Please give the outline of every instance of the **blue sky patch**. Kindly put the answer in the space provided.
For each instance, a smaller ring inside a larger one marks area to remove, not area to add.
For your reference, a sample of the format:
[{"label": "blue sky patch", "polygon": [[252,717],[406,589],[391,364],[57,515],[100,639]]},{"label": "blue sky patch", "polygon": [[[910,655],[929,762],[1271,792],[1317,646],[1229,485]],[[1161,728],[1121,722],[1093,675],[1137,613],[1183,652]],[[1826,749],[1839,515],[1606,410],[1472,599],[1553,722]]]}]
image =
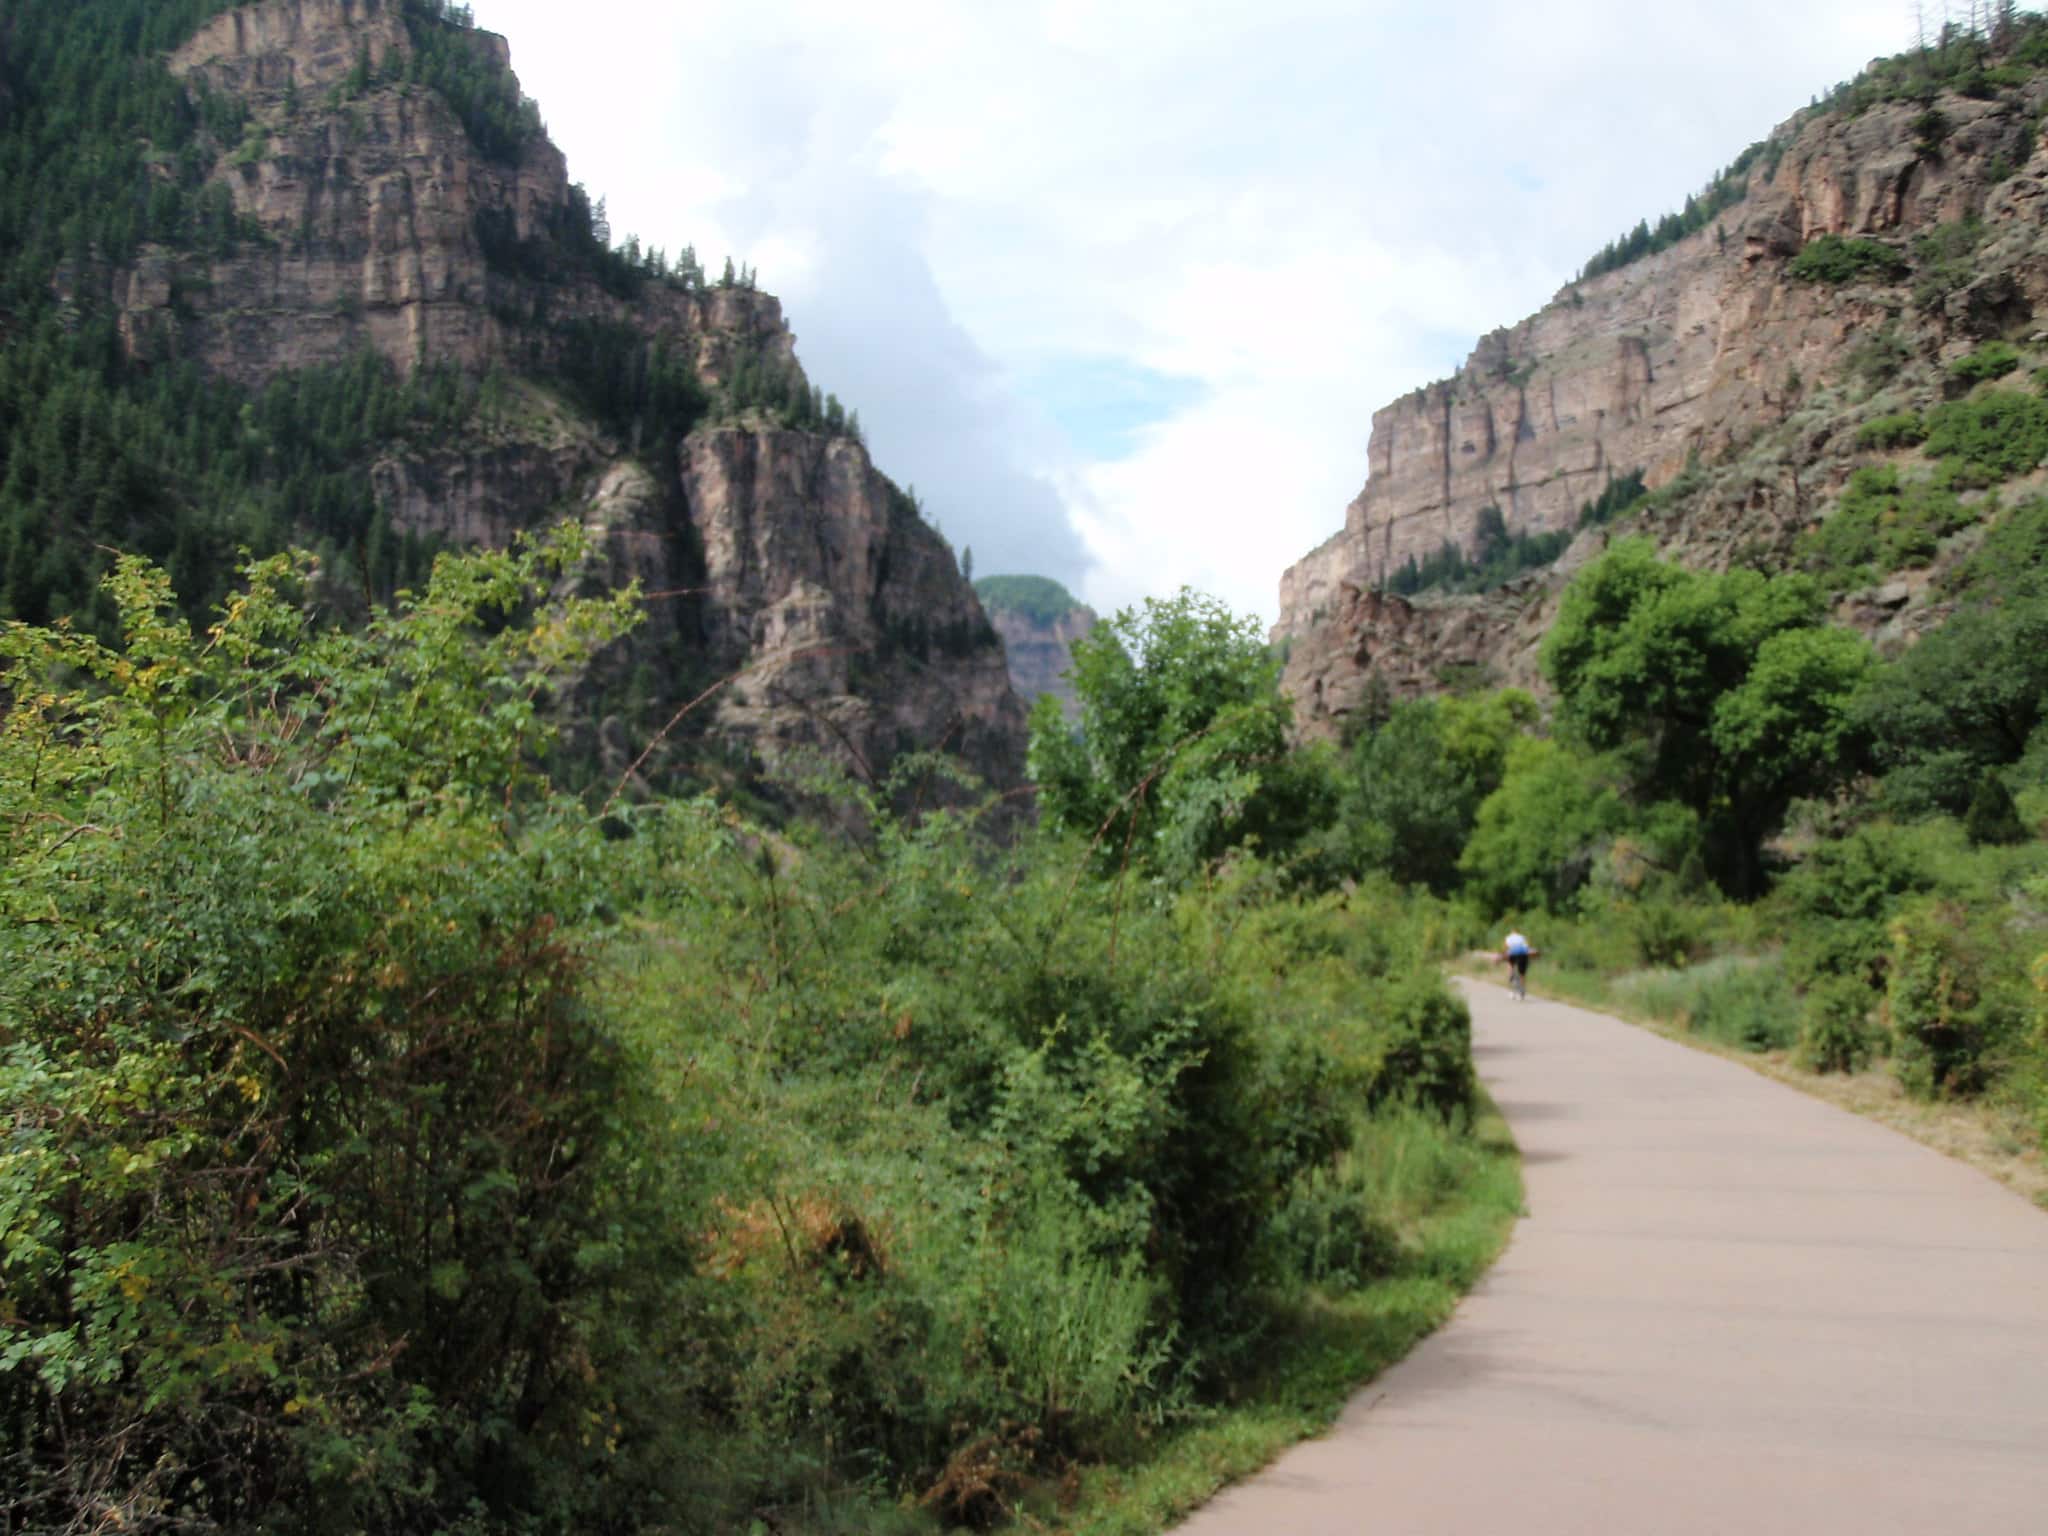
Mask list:
[{"label": "blue sky patch", "polygon": [[1021,393],[1058,425],[1079,455],[1092,462],[1116,461],[1134,452],[1141,431],[1198,404],[1208,391],[1199,380],[1160,373],[1119,359],[1100,357],[1074,357],[1054,361],[1020,380]]}]

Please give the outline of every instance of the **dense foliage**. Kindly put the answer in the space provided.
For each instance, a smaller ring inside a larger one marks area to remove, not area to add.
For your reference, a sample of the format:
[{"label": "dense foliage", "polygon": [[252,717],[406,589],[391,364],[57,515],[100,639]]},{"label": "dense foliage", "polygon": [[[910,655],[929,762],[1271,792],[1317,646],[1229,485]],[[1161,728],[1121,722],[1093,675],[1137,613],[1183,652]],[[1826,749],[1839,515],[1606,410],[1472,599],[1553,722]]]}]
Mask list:
[{"label": "dense foliage", "polygon": [[1762,889],[1761,847],[1795,799],[1828,793],[1854,758],[1856,743],[1849,706],[1870,667],[1868,648],[1858,637],[1823,624],[1818,590],[1798,575],[1766,578],[1745,569],[1719,574],[1689,572],[1657,562],[1646,540],[1623,540],[1579,576],[1567,593],[1542,649],[1544,669],[1559,693],[1561,719],[1591,746],[1602,751],[1630,749],[1641,753],[1643,786],[1657,797],[1675,800],[1701,818],[1710,864],[1727,889],[1751,895]]},{"label": "dense foliage", "polygon": [[[998,850],[965,811],[895,819],[889,787],[850,796],[832,825],[767,832],[710,800],[593,812],[542,777],[552,692],[633,621],[636,593],[570,597],[586,547],[572,529],[539,546],[438,559],[424,588],[349,629],[322,620],[317,559],[258,560],[203,632],[188,624],[161,570],[127,556],[109,580],[115,637],[14,624],[0,631],[0,1094],[15,1130],[0,1152],[0,1519],[12,1528],[483,1532],[875,1527],[911,1516],[982,1525],[1073,1464],[1140,1456],[1147,1441],[1237,1390],[1263,1339],[1314,1293],[1340,1297],[1409,1266],[1412,1226],[1471,1178],[1467,1017],[1430,962],[1462,939],[1457,916],[1370,877],[1346,895],[1316,893],[1342,862],[1267,801],[1335,771],[1327,756],[1287,757],[1283,710],[1250,626],[1191,596],[1115,626],[1081,685],[1119,758],[1088,758],[1103,778],[1135,767],[1130,875],[1064,832]],[[1533,708],[1512,698],[1432,712],[1441,760],[1482,794]]]},{"label": "dense foliage", "polygon": [[1045,820],[1091,840],[1102,862],[1117,869],[1132,863],[1184,879],[1239,842],[1287,845],[1320,819],[1321,784],[1287,750],[1289,708],[1276,689],[1277,671],[1256,621],[1234,615],[1215,601],[1185,590],[1173,600],[1149,599],[1102,622],[1073,646],[1070,676],[1080,700],[1080,720],[1069,725],[1056,698],[1042,695],[1033,712],[1030,767]]},{"label": "dense foliage", "polygon": [[1897,249],[1880,241],[1859,237],[1849,237],[1829,232],[1808,241],[1787,265],[1787,275],[1802,281],[1834,285],[1867,279],[1887,281],[1897,278],[1907,269],[1907,260]]},{"label": "dense foliage", "polygon": [[475,147],[488,158],[515,165],[529,146],[544,134],[537,106],[522,95],[511,72],[480,42],[469,6],[449,0],[403,0],[404,16],[412,46],[403,64],[403,78],[409,83],[422,84],[438,93],[458,116]]},{"label": "dense foliage", "polygon": [[467,425],[488,389],[445,370],[426,370],[403,382],[379,358],[289,374],[252,393],[226,387],[186,365],[132,370],[104,319],[90,328],[101,349],[97,366],[81,356],[93,342],[49,320],[0,349],[0,617],[39,623],[71,614],[105,637],[113,633],[113,604],[98,584],[111,548],[143,553],[167,565],[191,614],[202,614],[223,595],[238,549],[272,550],[294,535],[326,553],[330,599],[385,598],[424,575],[430,550],[419,538],[394,529],[374,501],[366,471],[373,449],[411,439],[427,442]]},{"label": "dense foliage", "polygon": [[3,632],[8,713],[0,733],[0,1093],[14,1130],[1,1156],[0,1511],[13,1529],[73,1529],[79,1520],[221,1529],[272,1528],[284,1509],[298,1530],[420,1529],[475,1508],[518,1508],[591,1472],[584,1414],[606,1400],[588,1373],[635,1175],[601,1137],[632,1091],[578,995],[600,838],[589,818],[525,776],[546,686],[630,622],[630,595],[558,602],[548,594],[579,552],[569,540],[441,565],[423,596],[353,635],[309,626],[310,562],[280,557],[249,568],[247,584],[205,636],[179,618],[161,572],[125,557],[108,583],[121,620],[120,644],[20,626]]}]

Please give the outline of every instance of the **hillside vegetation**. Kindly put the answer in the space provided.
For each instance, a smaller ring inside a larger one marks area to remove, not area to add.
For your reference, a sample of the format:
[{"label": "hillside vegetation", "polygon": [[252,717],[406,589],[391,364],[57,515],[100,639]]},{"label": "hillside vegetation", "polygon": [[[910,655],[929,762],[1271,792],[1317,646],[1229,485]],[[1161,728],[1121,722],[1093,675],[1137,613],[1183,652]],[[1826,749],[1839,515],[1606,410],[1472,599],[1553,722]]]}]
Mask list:
[{"label": "hillside vegetation", "polygon": [[1005,848],[978,831],[981,810],[892,816],[893,792],[846,793],[831,826],[766,828],[711,800],[588,807],[543,777],[554,690],[637,620],[638,594],[571,595],[587,546],[574,526],[537,545],[435,560],[429,583],[346,629],[318,616],[312,556],[257,560],[204,630],[191,627],[160,569],[123,556],[106,585],[119,637],[14,624],[0,630],[0,1093],[14,1130],[0,1153],[0,1519],[16,1530],[603,1531],[977,1527],[1105,1485],[1089,1468],[1132,1471],[1155,1518],[1214,1486],[1210,1430],[1266,1403],[1229,1441],[1237,1458],[1322,1421],[1355,1378],[1437,1321],[1492,1254],[1520,1198],[1498,1142],[1481,1137],[1466,1014],[1434,963],[1466,940],[1449,909],[1412,900],[1314,844],[1332,764],[1273,755],[1286,715],[1256,633],[1192,596],[1125,617],[1087,644],[1088,747],[1051,714],[1042,749],[1065,764],[1043,833]]},{"label": "hillside vegetation", "polygon": [[1009,612],[1023,616],[1036,625],[1049,627],[1082,606],[1062,584],[1049,578],[1027,575],[1003,575],[979,578],[974,583],[977,594],[990,613]]}]

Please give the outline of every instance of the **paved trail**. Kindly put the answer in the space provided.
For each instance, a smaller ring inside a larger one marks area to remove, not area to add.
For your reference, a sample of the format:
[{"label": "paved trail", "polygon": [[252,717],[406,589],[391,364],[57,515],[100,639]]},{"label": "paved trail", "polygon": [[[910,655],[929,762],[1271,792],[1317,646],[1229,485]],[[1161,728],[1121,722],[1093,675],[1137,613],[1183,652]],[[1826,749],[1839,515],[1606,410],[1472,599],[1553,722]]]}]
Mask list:
[{"label": "paved trail", "polygon": [[1981,1175],[1893,1133],[1724,1061],[1585,1011],[1470,984],[1478,1062],[1524,1153],[1529,1211],[1506,1254],[1447,1326],[1357,1397],[1333,1431],[1220,1497],[1182,1528],[1184,1536],[1869,1536],[2033,1536],[2048,1531],[2048,1215]]}]

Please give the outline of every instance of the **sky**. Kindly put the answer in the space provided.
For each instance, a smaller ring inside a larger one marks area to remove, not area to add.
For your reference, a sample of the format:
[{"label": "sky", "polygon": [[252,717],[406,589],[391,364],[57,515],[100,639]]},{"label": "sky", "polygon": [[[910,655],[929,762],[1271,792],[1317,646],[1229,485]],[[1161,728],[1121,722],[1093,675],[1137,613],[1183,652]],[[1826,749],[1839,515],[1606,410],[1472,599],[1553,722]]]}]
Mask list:
[{"label": "sky", "polygon": [[731,253],[783,300],[809,378],[859,410],[872,452],[982,575],[1023,572],[1059,578],[1101,612],[1190,585],[1271,621],[1284,568],[1337,530],[1365,478],[1371,412],[1460,365],[1479,336],[1540,308],[1594,250],[1641,218],[1666,211],[1812,97],[1910,40],[1910,0],[1721,0],[1711,5],[1643,5],[1640,0],[1469,0],[1453,7],[1356,0],[727,0],[472,0],[478,24],[509,35],[515,67],[580,181],[607,202],[613,232],[674,251],[691,244],[714,274]]}]

